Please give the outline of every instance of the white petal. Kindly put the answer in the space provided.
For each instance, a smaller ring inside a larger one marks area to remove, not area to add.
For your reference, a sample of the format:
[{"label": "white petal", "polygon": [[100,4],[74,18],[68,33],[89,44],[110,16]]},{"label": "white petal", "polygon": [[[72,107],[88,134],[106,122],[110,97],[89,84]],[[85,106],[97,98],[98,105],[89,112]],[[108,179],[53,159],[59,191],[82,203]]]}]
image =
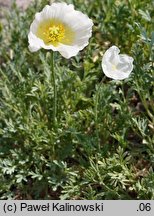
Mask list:
[{"label": "white petal", "polygon": [[47,5],[45,7],[42,11],[41,13],[42,13],[45,19],[57,19],[57,18],[61,20],[62,19],[63,19],[66,14],[68,14],[74,10],[74,6],[72,4],[68,5],[67,4],[63,2],[64,3],[60,3],[56,2],[58,3],[53,3],[51,6]]},{"label": "white petal", "polygon": [[78,45],[80,47],[84,48],[85,46],[84,44],[86,43],[87,45],[87,42],[91,36],[92,34],[92,28],[93,24],[92,20],[88,18],[88,16],[84,14],[79,11],[72,10],[72,12],[68,14],[65,14],[65,16],[63,18],[64,23],[68,24],[69,27],[75,32],[76,38],[74,42],[74,45]]},{"label": "white petal", "polygon": [[122,62],[134,63],[133,62],[134,59],[131,57],[125,54],[120,54],[119,57],[120,57],[119,61]]},{"label": "white petal", "polygon": [[71,58],[72,57],[77,55],[79,51],[79,48],[76,46],[61,45],[58,49],[58,50],[62,56],[66,58],[67,59]]},{"label": "white petal", "polygon": [[104,56],[104,60],[108,62],[112,62],[114,65],[118,60],[118,55],[120,52],[119,48],[115,46],[110,47],[105,53]]},{"label": "white petal", "polygon": [[41,40],[35,36],[31,31],[28,35],[29,46],[29,50],[32,52],[34,52],[38,51],[41,47]]},{"label": "white petal", "polygon": [[82,28],[80,24],[80,26],[76,32],[76,39],[74,43],[78,45],[79,47],[83,47],[84,49],[85,45],[83,44],[88,44],[86,43],[90,40],[89,39],[92,35],[92,23],[90,22],[86,25],[88,26],[82,26]]}]

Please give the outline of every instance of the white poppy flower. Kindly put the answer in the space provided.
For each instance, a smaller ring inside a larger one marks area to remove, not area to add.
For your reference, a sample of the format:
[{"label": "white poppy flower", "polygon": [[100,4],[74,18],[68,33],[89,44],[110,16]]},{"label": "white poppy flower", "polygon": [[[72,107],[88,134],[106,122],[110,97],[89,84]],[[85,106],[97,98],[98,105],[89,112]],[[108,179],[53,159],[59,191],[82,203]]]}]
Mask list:
[{"label": "white poppy flower", "polygon": [[84,14],[79,11],[74,10],[74,6],[71,4],[69,5],[65,3],[52,3],[52,5],[46,5],[40,13],[36,13],[35,18],[30,27],[30,31],[28,35],[29,45],[29,49],[31,52],[35,52],[42,48],[55,51],[59,51],[62,56],[66,58],[69,58],[76,55],[81,50],[88,45],[88,41],[92,34],[92,28],[93,24],[92,20],[88,18],[88,16]]},{"label": "white poppy flower", "polygon": [[123,54],[119,54],[120,52],[120,51],[117,46],[113,46],[109,48],[105,53],[102,60],[102,68],[104,72],[105,75],[110,78],[117,80],[122,80],[128,77],[132,71],[133,69],[133,58],[127,55]]}]

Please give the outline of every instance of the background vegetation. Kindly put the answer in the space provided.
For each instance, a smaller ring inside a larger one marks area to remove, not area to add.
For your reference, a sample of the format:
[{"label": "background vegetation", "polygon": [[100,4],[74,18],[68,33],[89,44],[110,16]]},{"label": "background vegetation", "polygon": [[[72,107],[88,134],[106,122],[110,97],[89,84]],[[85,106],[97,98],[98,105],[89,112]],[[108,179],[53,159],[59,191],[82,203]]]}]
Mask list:
[{"label": "background vegetation", "polygon": [[[35,13],[41,10],[50,1],[44,0],[35,2],[24,12],[20,12],[14,4],[10,12],[7,16],[7,23],[0,25],[0,106],[0,199],[154,199],[154,100],[154,62],[154,33],[152,29],[154,25],[154,0],[148,0],[143,1],[133,0],[114,1],[110,0],[66,0],[67,3],[73,3],[77,9],[87,14],[94,22],[93,34],[88,47],[75,57],[67,61],[55,52],[55,68],[57,77],[58,99],[58,127],[54,129],[52,116],[53,108],[53,83],[51,77],[50,51],[42,50],[34,54],[29,52],[27,35]],[[104,76],[101,67],[102,54],[113,44],[119,47],[122,53],[126,53],[134,58],[134,69],[130,77],[123,81],[114,81]]]}]

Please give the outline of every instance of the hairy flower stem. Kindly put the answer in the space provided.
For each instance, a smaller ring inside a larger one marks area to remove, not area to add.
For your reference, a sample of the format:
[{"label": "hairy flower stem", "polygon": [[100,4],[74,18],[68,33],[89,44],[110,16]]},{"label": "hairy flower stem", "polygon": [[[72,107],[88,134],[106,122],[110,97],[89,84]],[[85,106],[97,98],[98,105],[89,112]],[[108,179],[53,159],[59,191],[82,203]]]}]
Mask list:
[{"label": "hairy flower stem", "polygon": [[96,130],[97,142],[98,146],[98,150],[99,152],[101,148],[100,143],[99,130],[98,115],[98,106],[100,93],[100,89],[102,84],[102,81],[101,81],[98,86],[96,90],[95,103],[95,126]]},{"label": "hairy flower stem", "polygon": [[99,152],[100,150],[100,141],[99,134],[98,119],[98,107],[99,93],[99,86],[96,93],[96,97],[95,101],[96,99],[95,104],[95,124],[96,132],[98,147]]},{"label": "hairy flower stem", "polygon": [[52,77],[54,92],[54,102],[53,106],[54,104],[53,109],[53,125],[56,126],[57,118],[57,95],[56,80],[54,66],[54,54],[52,50],[51,52],[51,67]]}]

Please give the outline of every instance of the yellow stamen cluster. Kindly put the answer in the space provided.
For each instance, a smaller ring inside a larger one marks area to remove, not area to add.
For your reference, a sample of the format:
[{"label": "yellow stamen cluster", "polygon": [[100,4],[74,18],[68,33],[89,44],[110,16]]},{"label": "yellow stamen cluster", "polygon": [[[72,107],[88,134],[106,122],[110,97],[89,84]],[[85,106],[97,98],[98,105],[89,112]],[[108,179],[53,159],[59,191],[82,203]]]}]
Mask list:
[{"label": "yellow stamen cluster", "polygon": [[112,70],[117,70],[117,69],[116,65],[112,64]]},{"label": "yellow stamen cluster", "polygon": [[63,26],[64,25],[59,24],[57,25],[53,25],[48,28],[46,32],[43,33],[46,38],[49,44],[50,43],[57,43],[61,42],[61,41],[65,36],[65,30]]},{"label": "yellow stamen cluster", "polygon": [[75,38],[75,34],[70,27],[58,20],[54,19],[48,19],[50,20],[45,20],[39,24],[36,34],[37,36],[38,37],[43,40],[46,45],[52,45],[56,47],[61,43],[61,44],[72,45],[73,42]]}]

